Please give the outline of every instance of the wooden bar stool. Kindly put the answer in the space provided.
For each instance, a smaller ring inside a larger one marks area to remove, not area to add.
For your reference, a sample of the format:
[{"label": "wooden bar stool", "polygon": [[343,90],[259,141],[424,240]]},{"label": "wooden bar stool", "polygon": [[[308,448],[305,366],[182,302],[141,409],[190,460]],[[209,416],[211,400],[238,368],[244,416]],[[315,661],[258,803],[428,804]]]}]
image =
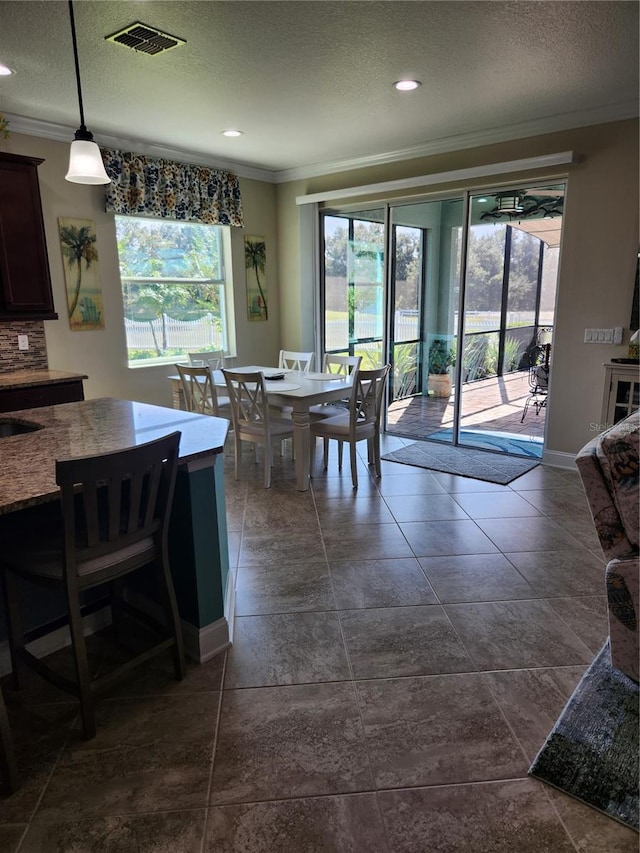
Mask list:
[{"label": "wooden bar stool", "polygon": [[[19,687],[18,663],[27,664],[51,683],[79,698],[85,740],[95,736],[95,699],[137,666],[163,650],[172,648],[176,678],[184,678],[184,657],[181,627],[168,559],[168,525],[175,484],[180,433],[176,432],[159,439],[112,453],[56,461],[56,480],[61,489],[61,502],[43,505],[37,528],[29,538],[21,531],[4,541],[0,562],[4,584],[5,604],[14,682]],[[155,631],[154,642],[109,672],[96,676],[90,673],[81,614],[81,593],[101,585],[110,590],[113,624],[118,630],[123,612],[130,613]],[[69,624],[75,663],[75,678],[66,677],[26,649],[20,609],[18,577],[42,586],[62,589],[66,594]],[[147,566],[154,571],[154,591],[159,595],[164,615],[164,624],[133,606],[124,596],[124,582],[127,575]]]}]

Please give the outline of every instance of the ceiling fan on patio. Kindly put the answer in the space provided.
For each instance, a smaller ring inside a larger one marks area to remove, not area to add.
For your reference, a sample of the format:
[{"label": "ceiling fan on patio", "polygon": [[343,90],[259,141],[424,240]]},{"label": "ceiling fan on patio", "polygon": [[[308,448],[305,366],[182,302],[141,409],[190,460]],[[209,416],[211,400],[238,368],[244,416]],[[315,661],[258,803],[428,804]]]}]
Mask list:
[{"label": "ceiling fan on patio", "polygon": [[495,194],[496,205],[493,209],[482,214],[481,220],[496,220],[504,217],[510,220],[519,220],[534,217],[546,217],[559,216],[563,214],[564,190],[552,188],[530,188],[522,190],[509,190]]}]

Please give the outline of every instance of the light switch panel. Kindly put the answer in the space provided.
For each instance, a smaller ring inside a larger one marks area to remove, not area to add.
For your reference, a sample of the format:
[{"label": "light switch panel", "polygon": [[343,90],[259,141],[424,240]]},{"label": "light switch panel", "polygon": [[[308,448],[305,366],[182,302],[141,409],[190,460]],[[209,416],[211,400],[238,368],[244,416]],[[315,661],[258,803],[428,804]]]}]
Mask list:
[{"label": "light switch panel", "polygon": [[18,350],[25,351],[29,349],[28,336],[26,335],[18,335]]},{"label": "light switch panel", "polygon": [[623,327],[615,327],[614,332],[613,343],[617,345],[622,344],[623,338]]},{"label": "light switch panel", "polygon": [[585,329],[584,342],[587,343],[610,344],[614,342],[614,329]]}]

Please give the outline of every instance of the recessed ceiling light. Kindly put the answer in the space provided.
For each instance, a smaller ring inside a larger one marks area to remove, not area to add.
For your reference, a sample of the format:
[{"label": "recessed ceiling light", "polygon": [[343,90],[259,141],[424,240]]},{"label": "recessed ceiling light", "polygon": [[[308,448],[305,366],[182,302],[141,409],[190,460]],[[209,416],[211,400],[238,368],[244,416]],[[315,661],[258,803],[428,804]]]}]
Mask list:
[{"label": "recessed ceiling light", "polygon": [[0,63],[0,76],[10,76],[14,74],[16,73],[12,69],[5,65]]},{"label": "recessed ceiling light", "polygon": [[401,91],[411,91],[417,89],[421,85],[421,81],[410,79],[405,79],[397,81],[392,85],[398,90]]},{"label": "recessed ceiling light", "polygon": [[243,135],[243,131],[238,130],[234,129],[228,129],[230,130],[226,130],[222,131],[222,135],[226,136],[227,137],[238,137],[242,135]]}]

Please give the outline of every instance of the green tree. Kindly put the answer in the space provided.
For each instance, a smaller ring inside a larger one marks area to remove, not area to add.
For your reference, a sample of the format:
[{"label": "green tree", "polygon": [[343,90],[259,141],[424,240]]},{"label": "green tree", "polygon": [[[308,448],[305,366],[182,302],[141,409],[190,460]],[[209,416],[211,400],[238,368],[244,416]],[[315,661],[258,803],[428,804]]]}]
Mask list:
[{"label": "green tree", "polygon": [[466,311],[495,311],[500,309],[503,279],[505,226],[497,225],[487,233],[481,234],[475,229],[471,229],[469,236],[467,270],[467,284]]},{"label": "green tree", "polygon": [[509,309],[518,311],[533,310],[535,306],[535,298],[537,285],[540,240],[514,228],[512,234],[509,280]]},{"label": "green tree", "polygon": [[73,226],[64,226],[60,228],[60,238],[62,245],[62,251],[70,269],[77,264],[77,275],[74,296],[68,310],[69,319],[71,318],[78,304],[82,280],[82,272],[83,260],[88,270],[93,261],[97,261],[98,257],[95,245],[96,235],[91,232],[91,227],[87,225],[77,228]]},{"label": "green tree", "polygon": [[419,305],[419,292],[422,255],[421,240],[421,230],[416,228],[397,228],[395,243],[395,265],[396,309],[417,310]]},{"label": "green tree", "polygon": [[347,255],[348,237],[347,220],[345,220],[345,224],[343,228],[336,228],[334,232],[325,238],[325,251],[324,255],[325,269],[325,274],[329,277],[346,278],[347,274]]}]

